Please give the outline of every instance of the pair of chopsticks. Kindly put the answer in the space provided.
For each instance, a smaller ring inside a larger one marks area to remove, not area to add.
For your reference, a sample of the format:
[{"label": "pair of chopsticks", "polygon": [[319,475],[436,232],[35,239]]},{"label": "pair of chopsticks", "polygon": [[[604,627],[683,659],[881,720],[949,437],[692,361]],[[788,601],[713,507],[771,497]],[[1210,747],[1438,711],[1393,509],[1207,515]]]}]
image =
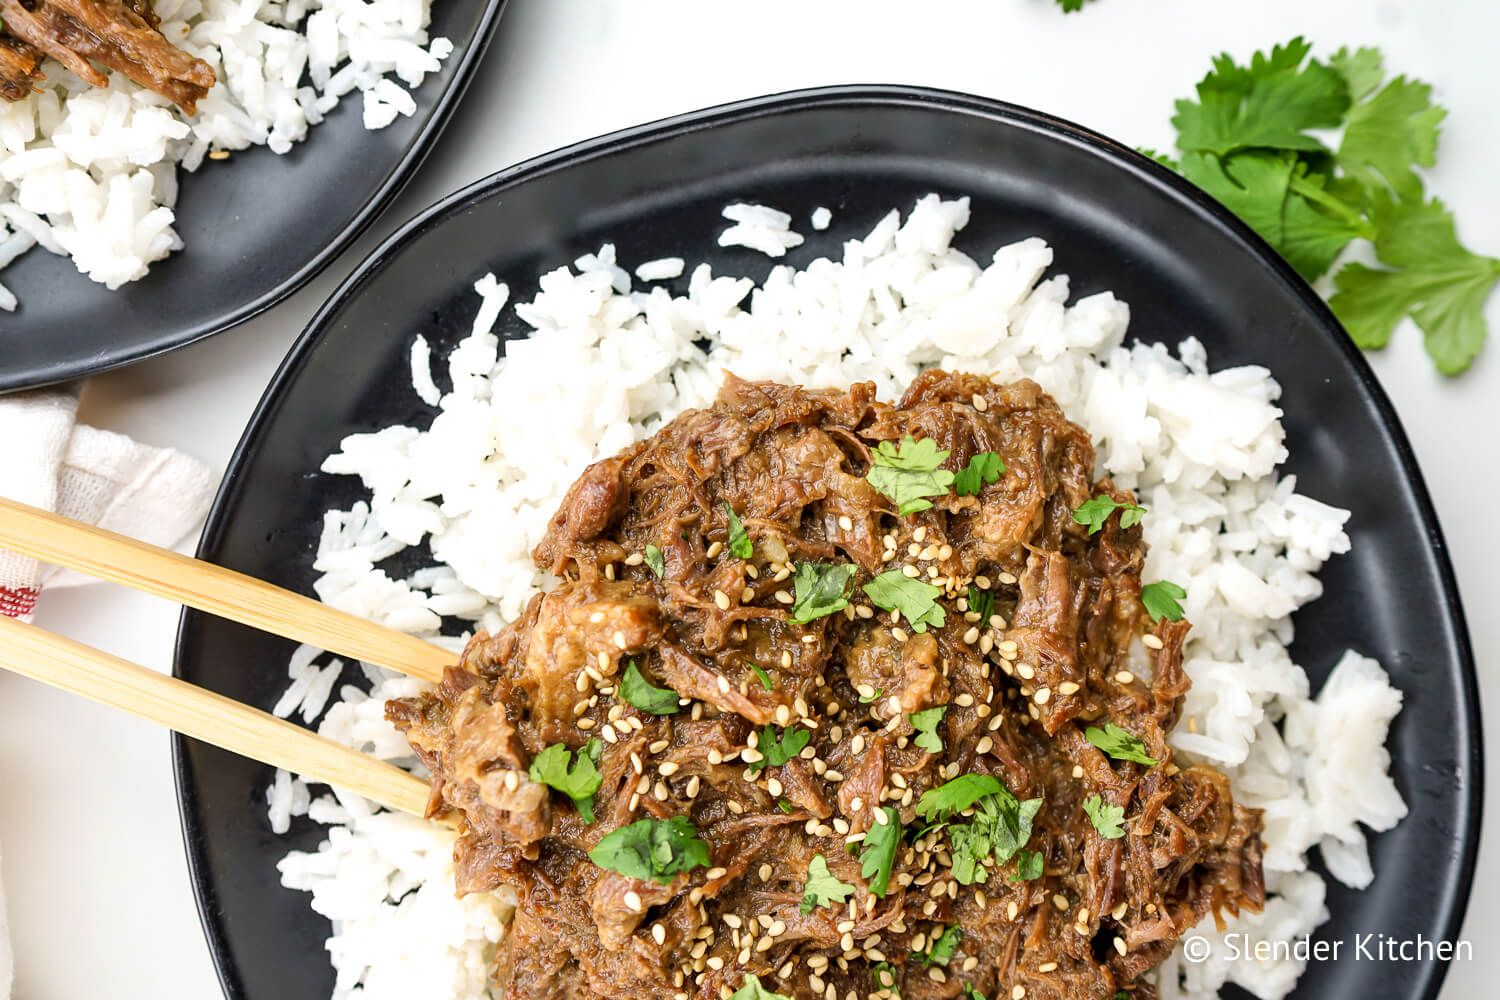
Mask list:
[{"label": "pair of chopsticks", "polygon": [[[361,795],[389,808],[423,817],[429,800],[428,783],[400,769],[249,706],[20,621],[0,615],[0,667],[127,712],[215,746]],[[270,633],[434,682],[457,657],[450,651],[251,577],[0,497],[0,547],[167,599]]]}]

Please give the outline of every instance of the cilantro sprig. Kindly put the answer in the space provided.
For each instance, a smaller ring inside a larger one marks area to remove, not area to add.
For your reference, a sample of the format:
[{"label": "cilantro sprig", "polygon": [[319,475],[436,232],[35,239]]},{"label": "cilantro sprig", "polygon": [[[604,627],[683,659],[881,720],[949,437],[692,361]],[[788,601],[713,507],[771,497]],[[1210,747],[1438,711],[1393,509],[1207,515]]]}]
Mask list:
[{"label": "cilantro sprig", "polygon": [[1120,528],[1128,529],[1138,524],[1147,511],[1143,506],[1130,502],[1121,503],[1104,494],[1099,494],[1082,504],[1073,511],[1073,520],[1078,524],[1087,526],[1089,536],[1097,534],[1116,510],[1120,511]]},{"label": "cilantro sprig", "polygon": [[727,517],[728,533],[728,540],[727,547],[731,554],[737,558],[743,560],[750,559],[753,554],[753,544],[750,539],[741,519],[729,503],[725,502],[723,506]]},{"label": "cilantro sprig", "polygon": [[848,599],[856,569],[853,564],[828,564],[803,562],[797,565],[794,577],[794,600],[789,618],[795,624],[806,624],[818,618],[839,612],[848,606]]},{"label": "cilantro sprig", "polygon": [[941,753],[944,747],[942,739],[937,732],[937,727],[947,710],[947,706],[943,705],[909,714],[910,724],[918,731],[912,742],[919,748],[932,753]]},{"label": "cilantro sprig", "polygon": [[779,738],[773,726],[767,725],[759,736],[756,748],[762,757],[749,765],[751,772],[758,772],[768,766],[782,766],[797,756],[810,740],[810,734],[808,730],[799,726],[782,730]]},{"label": "cilantro sprig", "polygon": [[657,687],[648,682],[641,673],[634,659],[630,659],[628,663],[619,687],[620,696],[628,703],[641,711],[656,715],[668,715],[676,713],[679,709],[679,695],[675,690]]},{"label": "cilantro sprig", "polygon": [[823,906],[835,907],[845,902],[854,891],[854,886],[841,881],[830,872],[826,859],[822,854],[816,854],[809,865],[803,898],[799,908],[801,913],[808,914]]},{"label": "cilantro sprig", "polygon": [[955,475],[953,487],[955,494],[962,496],[971,496],[980,494],[983,484],[993,484],[1006,469],[1004,461],[995,452],[983,451],[972,456],[967,466]]},{"label": "cilantro sprig", "polygon": [[899,570],[890,570],[875,577],[861,588],[875,605],[887,611],[899,611],[915,632],[925,632],[929,626],[942,627],[945,623],[945,611],[936,601],[943,589],[909,577]]},{"label": "cilantro sprig", "polygon": [[710,865],[710,857],[707,845],[698,835],[697,829],[687,817],[675,816],[665,820],[646,818],[618,829],[605,836],[589,853],[590,859],[598,866],[629,877],[669,884],[677,874]]},{"label": "cilantro sprig", "polygon": [[1164,618],[1170,621],[1180,621],[1184,616],[1184,610],[1179,602],[1187,596],[1186,590],[1176,583],[1164,580],[1143,585],[1140,592],[1142,602],[1151,620],[1157,622]]},{"label": "cilantro sprig", "polygon": [[1087,741],[1114,759],[1135,762],[1154,767],[1158,761],[1147,753],[1143,741],[1132,733],[1112,723],[1106,723],[1102,728],[1090,726],[1084,731]]},{"label": "cilantro sprig", "polygon": [[932,504],[928,497],[947,495],[956,475],[940,467],[949,454],[948,450],[940,450],[932,439],[915,440],[911,435],[905,435],[898,444],[882,440],[872,454],[872,463],[866,478],[876,490],[897,504],[897,514],[902,516],[931,508]]},{"label": "cilantro sprig", "polygon": [[[966,773],[924,793],[917,805],[917,813],[930,822],[945,823],[952,817],[972,808],[974,817],[967,823],[947,823],[947,835],[950,843],[954,878],[960,885],[984,884],[989,878],[987,863],[992,857],[1000,865],[1020,856],[1031,837],[1033,823],[1043,801],[1039,798],[1020,800],[998,780],[988,775]],[[1020,858],[1023,878],[1036,878],[1024,872],[1040,863],[1040,855],[1034,859]]]},{"label": "cilantro sprig", "polygon": [[599,740],[591,739],[580,750],[574,760],[572,751],[563,743],[550,744],[534,757],[528,770],[528,775],[532,781],[546,785],[568,796],[586,824],[595,822],[594,797],[602,783],[602,776],[596,765],[602,746]]},{"label": "cilantro sprig", "polygon": [[1095,830],[1103,839],[1118,839],[1124,836],[1123,822],[1124,818],[1124,808],[1106,803],[1098,793],[1089,796],[1083,801],[1082,806]]},{"label": "cilantro sprig", "polygon": [[903,830],[897,809],[885,805],[880,811],[885,820],[876,819],[866,831],[860,856],[862,877],[867,880],[869,891],[879,899],[886,895],[897,849],[902,839]]},{"label": "cilantro sprig", "polygon": [[[1247,67],[1222,54],[1196,88],[1195,99],[1179,100],[1174,118],[1180,161],[1152,154],[1222,202],[1270,243],[1310,282],[1326,274],[1353,240],[1370,241],[1379,265],[1348,262],[1335,273],[1330,304],[1355,342],[1365,350],[1384,347],[1403,318],[1412,318],[1437,369],[1451,376],[1468,368],[1489,334],[1482,310],[1500,278],[1500,259],[1473,253],[1459,243],[1454,218],[1442,201],[1426,196],[1421,171],[1434,166],[1440,129],[1448,112],[1433,102],[1429,84],[1400,75],[1388,79],[1379,50],[1339,50],[1325,62],[1311,57],[1311,46],[1300,37],[1252,57]],[[1316,132],[1342,128],[1334,148],[1324,145]]]}]

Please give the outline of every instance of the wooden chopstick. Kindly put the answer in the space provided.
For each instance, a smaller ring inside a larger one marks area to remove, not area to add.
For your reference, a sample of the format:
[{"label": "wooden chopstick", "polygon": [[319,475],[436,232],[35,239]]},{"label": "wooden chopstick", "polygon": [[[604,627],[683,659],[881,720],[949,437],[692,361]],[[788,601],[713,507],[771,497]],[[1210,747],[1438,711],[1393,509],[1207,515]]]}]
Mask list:
[{"label": "wooden chopstick", "polygon": [[179,733],[288,771],[362,795],[386,807],[420,817],[424,816],[429,798],[429,785],[411,774],[288,722],[223,696],[8,617],[0,616],[0,667],[171,728]]},{"label": "wooden chopstick", "polygon": [[392,669],[423,680],[439,682],[446,667],[456,662],[456,654],[420,639],[368,621],[249,576],[0,497],[0,547],[167,599],[267,632]]}]

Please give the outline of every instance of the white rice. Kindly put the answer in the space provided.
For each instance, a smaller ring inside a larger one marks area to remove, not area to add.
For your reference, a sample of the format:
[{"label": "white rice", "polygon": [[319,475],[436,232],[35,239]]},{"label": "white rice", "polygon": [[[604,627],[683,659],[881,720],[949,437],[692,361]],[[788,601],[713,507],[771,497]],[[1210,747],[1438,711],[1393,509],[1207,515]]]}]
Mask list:
[{"label": "white rice", "polygon": [[[818,386],[872,380],[891,399],[925,366],[1035,379],[1094,434],[1102,467],[1148,506],[1148,577],[1185,583],[1192,631],[1184,666],[1194,683],[1174,740],[1181,751],[1228,769],[1241,800],[1266,809],[1266,871],[1273,894],[1263,914],[1243,917],[1232,928],[1271,941],[1290,941],[1326,920],[1324,880],[1306,866],[1314,845],[1335,878],[1362,887],[1372,877],[1362,826],[1388,830],[1406,811],[1388,775],[1384,738],[1402,700],[1376,662],[1348,652],[1315,700],[1303,669],[1289,658],[1290,612],[1321,594],[1316,571],[1331,555],[1348,550],[1347,514],[1304,496],[1275,469],[1286,457],[1275,381],[1259,366],[1210,372],[1202,345],[1189,335],[1174,354],[1161,344],[1124,346],[1128,308],[1107,292],[1070,302],[1066,276],[1045,277],[1053,252],[1037,237],[1003,247],[982,265],[952,245],[968,217],[968,202],[928,196],[903,219],[893,210],[865,238],[846,241],[841,259],[775,268],[761,287],[696,266],[681,298],[660,287],[634,293],[611,245],[541,277],[538,295],[513,310],[535,332],[500,351],[494,327],[508,299],[507,286],[485,275],[473,332],[448,354],[444,393],[428,428],[396,427],[347,438],[323,471],[361,477],[370,499],[327,515],[316,561],[318,596],[332,605],[428,636],[446,615],[492,630],[517,615],[543,579],[528,558],[565,489],[587,464],[649,434],[672,415],[712,400],[722,371]],[[300,810],[330,825],[328,840],[313,854],[293,853],[282,863],[284,884],[313,892],[313,907],[335,920],[328,949],[340,976],[335,998],[396,999],[410,994],[471,1000],[488,995],[479,971],[493,954],[506,899],[451,896],[450,835],[342,795],[314,798],[301,783],[279,774],[269,793],[272,825],[282,830]],[[405,742],[379,716],[384,699],[415,691],[418,683],[365,667],[373,691],[346,684],[318,726],[324,734],[411,767]],[[1200,965],[1174,955],[1161,974],[1164,997],[1206,1000],[1231,980],[1263,998],[1283,997],[1303,969],[1297,960],[1229,962],[1221,949]],[[316,715],[324,678],[305,649],[291,664],[292,689],[277,712]],[[767,246],[790,246],[789,218],[761,206],[731,206],[724,215]],[[439,563],[400,581],[375,567],[382,560],[425,539]],[[413,352],[415,389],[424,400],[436,394],[427,351],[419,335]],[[1211,919],[1198,932],[1217,939]]]},{"label": "white rice", "polygon": [[[447,38],[428,39],[429,0],[156,0],[163,35],[213,68],[219,81],[189,118],[165,99],[113,73],[108,89],[90,88],[58,63],[47,61],[45,87],[22,102],[0,104],[0,270],[33,244],[71,259],[80,272],[112,289],[145,276],[151,265],[184,245],[173,227],[178,167],[195,172],[210,151],[242,150],[258,144],[284,155],[350,93],[362,93],[364,126],[375,130],[417,110],[410,92],[454,50]],[[0,284],[0,309],[14,310],[17,298]]]}]

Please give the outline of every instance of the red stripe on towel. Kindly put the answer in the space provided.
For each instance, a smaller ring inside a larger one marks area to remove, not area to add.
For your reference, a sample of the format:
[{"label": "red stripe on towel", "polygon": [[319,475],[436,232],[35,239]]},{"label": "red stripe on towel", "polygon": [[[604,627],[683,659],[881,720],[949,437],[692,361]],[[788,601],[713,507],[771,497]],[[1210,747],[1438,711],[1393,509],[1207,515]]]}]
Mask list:
[{"label": "red stripe on towel", "polygon": [[36,605],[39,592],[37,588],[13,588],[0,586],[0,616],[19,618],[27,617],[33,613]]}]

